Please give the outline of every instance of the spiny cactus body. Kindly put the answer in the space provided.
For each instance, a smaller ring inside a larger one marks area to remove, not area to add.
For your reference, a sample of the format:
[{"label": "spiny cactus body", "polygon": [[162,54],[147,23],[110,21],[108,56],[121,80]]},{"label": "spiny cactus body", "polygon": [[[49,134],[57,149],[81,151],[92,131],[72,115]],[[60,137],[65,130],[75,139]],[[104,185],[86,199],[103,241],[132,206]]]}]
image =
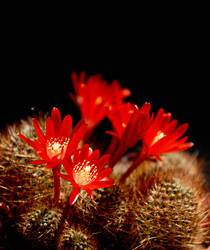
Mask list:
[{"label": "spiny cactus body", "polygon": [[69,222],[67,221],[64,222],[64,227],[63,231],[59,240],[58,247],[59,250],[73,250],[82,249],[87,250],[98,249],[98,243],[96,238],[89,232],[87,232],[87,229],[83,231],[82,229],[77,226],[70,226]]},{"label": "spiny cactus body", "polygon": [[[134,245],[140,249],[187,249],[198,244],[201,244],[205,236],[205,232],[203,229],[203,220],[205,217],[206,212],[203,203],[202,185],[200,185],[199,180],[192,182],[187,180],[186,173],[181,170],[169,170],[165,171],[158,170],[147,177],[146,183],[151,183],[150,189],[149,187],[146,193],[137,193],[136,196],[134,220],[132,232],[135,232],[135,241]],[[142,190],[145,190],[145,187],[138,187]]]},{"label": "spiny cactus body", "polygon": [[21,216],[21,220],[18,225],[19,225],[19,229],[18,229],[24,236],[26,240],[30,242],[30,246],[34,248],[55,248],[58,237],[58,235],[57,235],[62,215],[62,210],[61,210],[54,208],[48,209],[50,208],[42,208],[42,207],[33,210]]},{"label": "spiny cactus body", "polygon": [[139,207],[139,210],[137,210],[136,218],[138,226],[137,227],[140,244],[145,248],[148,247],[152,247],[157,248],[161,246],[167,248],[181,248],[187,243],[191,243],[192,238],[194,235],[193,231],[196,231],[197,205],[194,200],[192,192],[188,190],[183,190],[177,183],[173,182],[169,183],[164,183],[157,185],[153,188],[149,194],[148,200],[145,202],[143,207]]},{"label": "spiny cactus body", "polygon": [[[10,128],[8,136],[2,135],[0,143],[0,179],[1,199],[10,209],[14,217],[12,227],[19,232],[27,242],[27,249],[40,246],[44,249],[144,249],[181,249],[201,246],[202,242],[209,242],[205,236],[210,227],[204,224],[207,219],[206,210],[203,204],[203,184],[195,158],[185,153],[175,153],[164,156],[162,162],[152,161],[145,161],[135,170],[127,180],[125,186],[119,186],[117,181],[130,163],[128,158],[124,157],[114,170],[112,176],[116,181],[116,187],[95,190],[93,194],[96,200],[91,199],[85,191],[81,191],[77,202],[70,207],[68,201],[69,195],[72,190],[72,186],[61,179],[61,193],[60,202],[55,206],[52,201],[54,191],[52,173],[43,166],[28,165],[29,161],[37,159],[32,149],[15,135],[20,132],[31,138],[36,136],[31,122],[23,122],[21,126]],[[12,225],[5,220],[1,220],[7,225],[3,225],[4,229]],[[9,240],[12,242],[11,234]]]}]

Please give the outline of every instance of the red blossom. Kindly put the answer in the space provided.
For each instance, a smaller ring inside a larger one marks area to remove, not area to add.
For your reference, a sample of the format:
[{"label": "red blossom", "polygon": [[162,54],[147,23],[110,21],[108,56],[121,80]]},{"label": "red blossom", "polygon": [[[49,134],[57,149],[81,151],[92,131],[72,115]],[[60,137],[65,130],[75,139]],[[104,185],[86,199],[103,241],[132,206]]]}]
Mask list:
[{"label": "red blossom", "polygon": [[109,86],[106,81],[99,75],[95,75],[90,77],[85,80],[85,74],[83,71],[78,77],[76,73],[72,73],[72,79],[76,95],[70,94],[70,96],[73,100],[79,107],[82,119],[87,123],[90,134],[95,127],[105,118],[108,109],[112,109],[112,107],[116,105],[121,104],[124,98],[130,95],[130,90],[126,89],[122,89],[120,85],[117,81],[113,81]]},{"label": "red blossom", "polygon": [[107,153],[110,153],[110,156],[115,150],[117,145],[118,145],[121,138],[126,128],[131,117],[135,111],[136,109],[135,105],[134,105],[130,103],[123,103],[118,105],[117,105],[109,109],[108,113],[107,111],[107,116],[111,122],[113,127],[114,131],[106,131],[106,133],[110,134],[113,136],[110,144],[107,150]]},{"label": "red blossom", "polygon": [[65,159],[63,163],[64,167],[68,175],[60,173],[58,174],[67,181],[71,182],[73,186],[73,190],[70,196],[70,201],[69,199],[70,205],[75,203],[79,195],[81,189],[85,190],[93,200],[94,198],[92,191],[96,189],[109,187],[114,185],[114,181],[106,176],[111,175],[112,169],[110,168],[104,168],[109,160],[109,156],[110,155],[106,154],[99,158],[100,154],[99,150],[92,151],[88,144],[85,144],[82,149],[78,149],[71,157]]},{"label": "red blossom", "polygon": [[37,156],[42,159],[30,162],[30,164],[46,164],[46,168],[53,169],[55,190],[55,200],[57,200],[59,196],[60,190],[59,192],[60,186],[59,177],[57,173],[60,169],[60,165],[64,158],[71,155],[78,146],[78,144],[81,140],[85,134],[87,129],[85,124],[82,120],[78,123],[71,133],[72,125],[72,119],[70,115],[67,115],[61,122],[61,116],[59,111],[57,108],[53,108],[51,114],[51,118],[48,118],[46,124],[46,134],[45,136],[39,126],[38,122],[36,118],[33,119],[33,124],[38,138],[33,141],[21,134],[17,135],[32,147],[33,147]]},{"label": "red blossom", "polygon": [[141,153],[136,158],[131,166],[125,174],[121,178],[121,182],[122,184],[127,177],[140,163],[146,159],[151,159],[149,158],[155,157],[159,160],[161,160],[160,155],[163,154],[173,152],[182,151],[187,149],[193,146],[193,142],[187,142],[188,136],[182,137],[188,128],[188,123],[185,123],[177,127],[177,120],[171,120],[171,113],[164,113],[164,108],[160,108],[155,118],[153,117],[150,125],[143,135],[142,141],[143,141]]},{"label": "red blossom", "polygon": [[121,106],[122,110],[120,112],[119,110],[119,115],[113,115],[112,118],[110,117],[112,120],[113,127],[116,127],[115,132],[112,133],[113,135],[118,137],[120,139],[118,148],[116,152],[112,158],[110,164],[110,166],[114,166],[120,158],[127,150],[135,145],[138,141],[142,139],[143,136],[151,121],[150,114],[149,114],[151,106],[150,103],[145,103],[141,108],[140,110],[137,105],[125,104]]},{"label": "red blossom", "polygon": [[129,103],[123,103],[121,104],[116,106],[109,110],[107,116],[111,122],[113,127],[114,131],[108,131],[106,132],[116,137],[121,138],[130,120],[130,119],[134,113],[138,108],[133,104]]},{"label": "red blossom", "polygon": [[164,109],[161,108],[158,112],[151,125],[147,130],[143,137],[143,141],[142,154],[147,155],[147,157],[155,156],[159,160],[161,160],[159,155],[172,152],[182,151],[187,149],[193,146],[193,142],[186,142],[189,136],[182,137],[187,130],[189,125],[185,123],[177,127],[177,120],[171,120],[171,113],[164,113]]}]

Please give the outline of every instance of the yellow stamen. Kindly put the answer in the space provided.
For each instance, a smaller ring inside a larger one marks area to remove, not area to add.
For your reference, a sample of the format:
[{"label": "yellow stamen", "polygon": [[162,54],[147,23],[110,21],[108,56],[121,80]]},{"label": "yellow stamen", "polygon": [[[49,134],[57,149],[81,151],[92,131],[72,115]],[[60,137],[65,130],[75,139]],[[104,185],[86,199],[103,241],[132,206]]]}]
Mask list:
[{"label": "yellow stamen", "polygon": [[66,152],[67,147],[69,142],[69,138],[55,138],[51,137],[47,142],[47,146],[46,149],[48,157],[51,159],[56,156],[60,154],[61,154],[61,158],[62,160]]},{"label": "yellow stamen", "polygon": [[124,123],[122,123],[122,127],[125,128],[126,126],[126,124]]},{"label": "yellow stamen", "polygon": [[101,96],[97,97],[97,98],[95,102],[96,106],[97,105],[101,104],[103,100]]},{"label": "yellow stamen", "polygon": [[73,177],[76,183],[81,186],[84,186],[92,182],[97,178],[98,172],[96,165],[92,164],[91,166],[89,161],[84,160],[82,163],[80,161],[75,167],[74,165],[73,172]]},{"label": "yellow stamen", "polygon": [[154,139],[152,143],[152,145],[153,145],[165,136],[165,135],[160,129],[157,133],[157,134]]}]

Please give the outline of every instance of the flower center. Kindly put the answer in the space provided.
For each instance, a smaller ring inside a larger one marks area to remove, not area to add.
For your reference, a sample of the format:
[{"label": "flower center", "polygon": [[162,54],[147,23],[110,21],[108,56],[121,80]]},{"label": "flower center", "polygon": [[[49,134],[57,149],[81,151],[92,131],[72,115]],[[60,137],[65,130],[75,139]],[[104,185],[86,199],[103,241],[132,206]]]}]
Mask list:
[{"label": "flower center", "polygon": [[61,138],[55,138],[51,137],[47,142],[47,149],[46,147],[48,157],[51,159],[56,156],[60,154],[60,158],[63,159],[65,155],[68,144],[70,139],[68,138],[63,137]]},{"label": "flower center", "polygon": [[78,104],[82,104],[83,102],[83,97],[81,96],[77,96],[77,99],[76,100]]},{"label": "flower center", "polygon": [[85,160],[83,162],[79,162],[78,164],[73,167],[73,177],[76,183],[81,186],[84,186],[91,183],[92,182],[96,179],[98,175],[98,171],[96,165],[94,164],[90,165],[90,162]]},{"label": "flower center", "polygon": [[124,128],[126,127],[126,123],[123,122],[122,125],[123,129]]},{"label": "flower center", "polygon": [[97,105],[101,104],[103,100],[101,96],[98,96],[96,99],[95,104]]},{"label": "flower center", "polygon": [[166,136],[160,129],[157,133],[157,134],[152,142],[151,146],[152,145],[153,145],[165,136]]}]

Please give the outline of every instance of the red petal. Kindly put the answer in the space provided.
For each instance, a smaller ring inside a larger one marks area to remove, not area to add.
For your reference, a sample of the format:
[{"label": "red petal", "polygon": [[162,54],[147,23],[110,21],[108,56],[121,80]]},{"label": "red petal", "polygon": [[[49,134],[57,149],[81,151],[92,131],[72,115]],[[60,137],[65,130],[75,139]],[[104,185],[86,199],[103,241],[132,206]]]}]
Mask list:
[{"label": "red petal", "polygon": [[38,156],[43,159],[47,161],[49,161],[49,158],[47,154],[46,153],[46,148],[44,147],[43,146],[38,140],[34,139],[35,146],[35,150],[37,155]]},{"label": "red petal", "polygon": [[73,171],[72,166],[72,164],[71,159],[66,159],[63,161],[63,165],[65,170],[71,179],[72,180],[73,180],[72,169]]},{"label": "red petal", "polygon": [[189,124],[187,123],[185,123],[181,125],[176,129],[175,135],[176,134],[175,138],[179,138],[180,137],[185,133],[189,126]]},{"label": "red petal", "polygon": [[162,115],[162,119],[160,121],[159,128],[162,129],[163,128],[164,130],[165,127],[165,125],[166,127],[171,119],[172,114],[170,113],[163,113]]},{"label": "red petal", "polygon": [[153,155],[158,159],[156,160],[162,161],[162,160],[159,155],[155,154],[157,155]]},{"label": "red petal", "polygon": [[75,89],[76,92],[77,90],[78,81],[78,77],[76,73],[77,72],[72,72],[71,76],[73,85]]},{"label": "red petal", "polygon": [[170,149],[174,147],[177,147],[178,144],[182,144],[188,139],[183,139],[187,137],[185,137],[181,139],[178,141],[176,140],[184,134],[188,127],[188,124],[186,123],[181,125],[178,128],[172,132],[172,134],[169,134],[159,140],[154,146],[154,150],[158,150],[158,148],[162,148],[160,149],[164,152],[169,150],[167,149]]},{"label": "red petal", "polygon": [[96,165],[98,166],[98,170],[105,168],[104,167],[108,162],[110,158],[110,155],[108,154],[103,155],[97,162]]},{"label": "red petal", "polygon": [[98,173],[100,174],[98,176],[97,179],[98,180],[104,179],[103,178],[108,176],[112,173],[112,169],[110,168],[106,168],[108,169],[105,169]]},{"label": "red petal", "polygon": [[183,145],[184,145],[188,138],[188,136],[186,136],[178,140],[175,140],[171,141],[171,142],[168,146],[169,149],[173,149],[174,148],[175,149]]},{"label": "red petal", "polygon": [[55,168],[58,164],[57,162],[53,162],[51,163],[47,163],[47,165],[45,166],[47,169],[51,169]]},{"label": "red petal", "polygon": [[33,119],[33,124],[37,135],[40,142],[43,146],[44,148],[46,144],[46,140],[44,135],[42,131],[39,126],[38,122],[36,118]]},{"label": "red petal", "polygon": [[119,146],[119,140],[120,142],[119,138],[116,137],[112,137],[111,141],[107,149],[106,148],[106,153],[107,153],[111,156],[115,151],[117,147],[118,144]]},{"label": "red petal", "polygon": [[70,115],[67,115],[64,119],[61,126],[59,134],[60,137],[68,137],[66,138],[70,137],[70,134],[72,126],[72,119]]},{"label": "red petal", "polygon": [[70,205],[73,205],[76,201],[78,197],[80,192],[80,188],[78,187],[74,187],[70,195],[70,200],[69,201]]},{"label": "red petal", "polygon": [[60,172],[56,173],[65,180],[72,183],[72,180],[70,176],[69,175],[61,174]]},{"label": "red petal", "polygon": [[59,109],[58,109],[55,107],[54,107],[51,112],[51,119],[53,123],[55,131],[59,131],[60,130],[61,122],[61,115]]},{"label": "red petal", "polygon": [[194,143],[193,142],[189,142],[187,143],[186,143],[179,149],[184,150],[185,150],[189,148],[194,146]]},{"label": "red petal", "polygon": [[160,108],[157,113],[155,119],[155,121],[160,121],[158,120],[162,119],[162,117],[164,113],[164,109],[162,108]]},{"label": "red petal", "polygon": [[100,150],[96,149],[98,150],[94,150],[92,154],[91,154],[89,158],[90,162],[91,162],[95,163],[98,159],[100,155]]},{"label": "red petal", "polygon": [[55,133],[53,124],[52,120],[48,118],[46,124],[46,140],[48,140],[52,137],[55,137]]},{"label": "red petal", "polygon": [[75,95],[73,93],[69,93],[70,98],[71,98],[76,105],[78,105],[77,99]]},{"label": "red petal", "polygon": [[114,185],[114,180],[110,179],[109,180],[103,181],[96,181],[89,185],[87,186],[92,189],[106,188]]},{"label": "red petal", "polygon": [[76,73],[74,72],[73,71],[72,75],[71,75],[74,88],[77,94],[79,94],[80,90],[80,84],[84,83],[86,75],[86,74],[85,72],[81,72],[80,76],[78,77]]},{"label": "red petal", "polygon": [[36,144],[28,138],[21,134],[18,134],[17,136],[27,143],[29,145],[35,149],[36,149]]},{"label": "red petal", "polygon": [[74,128],[73,133],[74,136],[74,133],[78,133],[81,129],[83,130],[87,130],[87,125],[84,120],[80,120]]},{"label": "red petal", "polygon": [[90,157],[93,152],[93,149],[90,147],[89,146],[88,153],[88,157]]},{"label": "red petal", "polygon": [[[83,134],[87,131],[87,126],[84,120],[80,120],[74,128],[71,135],[72,138],[79,134],[80,134],[81,131],[82,133]],[[82,135],[83,138],[84,135]]]},{"label": "red petal", "polygon": [[81,120],[75,127],[72,132],[69,144],[68,143],[68,147],[66,151],[66,156],[67,156],[71,155],[73,150],[77,148],[79,143],[82,139],[87,131],[87,127],[84,121]]},{"label": "red petal", "polygon": [[147,113],[149,112],[151,108],[151,104],[147,102],[145,102],[142,107],[141,106],[140,112]]},{"label": "red petal", "polygon": [[73,159],[71,160],[69,157],[69,161],[71,161],[75,164],[77,164],[78,163],[80,159],[80,155],[81,149],[78,149],[74,151],[73,155]]},{"label": "red petal", "polygon": [[105,131],[106,133],[116,137],[119,137],[118,133],[113,131]]},{"label": "red petal", "polygon": [[168,134],[172,134],[176,127],[178,122],[176,121],[178,120],[173,119],[175,120],[173,120],[170,122],[168,124],[164,129],[163,133],[167,135]]},{"label": "red petal", "polygon": [[89,146],[90,145],[86,144],[82,147],[79,157],[81,161],[82,161],[86,159],[87,159],[89,152]]},{"label": "red petal", "polygon": [[161,129],[160,126],[162,123],[165,116],[164,109],[162,108],[161,107],[158,111],[158,112],[156,116],[152,125],[153,125],[154,129],[158,129],[157,130]]},{"label": "red petal", "polygon": [[175,152],[182,151],[183,151],[193,146],[195,144],[191,142],[184,143],[187,141],[188,137],[189,136],[186,136],[181,139],[177,141],[170,145],[169,146],[167,150],[164,151],[167,153],[172,152],[177,151]]}]

